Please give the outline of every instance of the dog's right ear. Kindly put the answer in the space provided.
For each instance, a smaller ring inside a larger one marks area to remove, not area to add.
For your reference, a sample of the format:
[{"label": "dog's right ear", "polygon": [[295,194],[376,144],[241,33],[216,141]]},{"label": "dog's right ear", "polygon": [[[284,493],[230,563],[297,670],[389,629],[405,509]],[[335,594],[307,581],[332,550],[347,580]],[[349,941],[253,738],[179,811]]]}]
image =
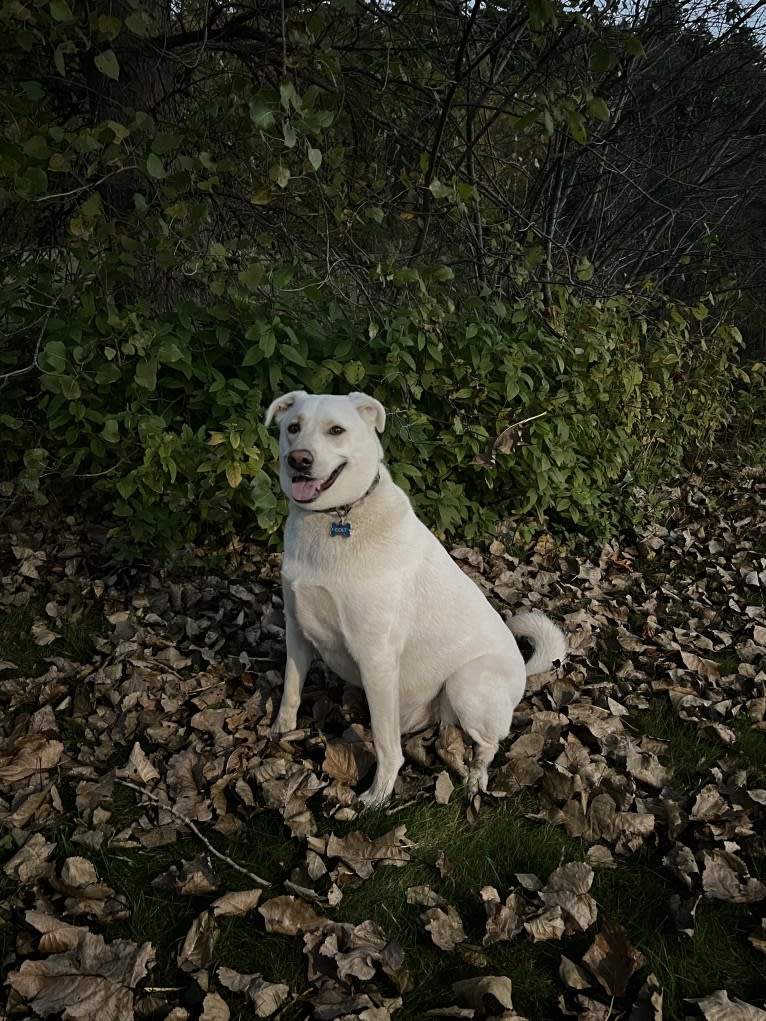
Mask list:
[{"label": "dog's right ear", "polygon": [[307,396],[306,391],[293,391],[275,399],[271,404],[266,412],[265,421],[266,426],[270,425],[273,420],[279,423],[284,415],[294,404],[300,398]]}]

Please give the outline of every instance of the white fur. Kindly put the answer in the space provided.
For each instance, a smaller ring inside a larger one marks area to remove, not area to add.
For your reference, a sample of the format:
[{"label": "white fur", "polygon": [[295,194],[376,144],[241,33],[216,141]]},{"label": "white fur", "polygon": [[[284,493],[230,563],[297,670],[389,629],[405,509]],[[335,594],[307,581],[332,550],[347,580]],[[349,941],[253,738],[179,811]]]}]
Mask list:
[{"label": "white fur", "polygon": [[[288,497],[294,472],[286,462],[291,451],[308,451],[313,457],[311,476],[324,479],[345,462],[334,484],[309,504],[290,501],[282,572],[286,622],[287,658],[283,696],[272,731],[276,735],[295,729],[303,682],[315,653],[345,681],[362,686],[367,697],[378,763],[374,781],[361,798],[366,805],[380,804],[390,797],[402,762],[401,735],[436,721],[459,724],[475,744],[468,780],[469,791],[486,790],[488,767],[510,728],[513,711],[523,695],[527,673],[543,671],[565,658],[567,647],[563,633],[543,613],[518,614],[508,626],[413,511],[407,496],[392,480],[384,465],[378,435],[385,426],[385,410],[376,399],[357,393],[342,397],[293,392],[276,399],[268,409],[265,423],[280,422],[280,480]],[[349,504],[350,537],[331,536],[332,509]],[[513,635],[531,638],[536,650],[527,669]]]}]

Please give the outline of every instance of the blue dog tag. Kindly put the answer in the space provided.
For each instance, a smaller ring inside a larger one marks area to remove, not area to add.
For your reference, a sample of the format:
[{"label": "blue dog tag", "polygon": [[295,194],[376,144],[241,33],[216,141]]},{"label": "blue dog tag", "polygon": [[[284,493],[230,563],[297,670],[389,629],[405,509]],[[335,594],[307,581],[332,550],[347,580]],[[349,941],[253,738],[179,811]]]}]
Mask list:
[{"label": "blue dog tag", "polygon": [[330,527],[330,536],[335,536],[350,537],[351,533],[351,522],[331,522]]}]

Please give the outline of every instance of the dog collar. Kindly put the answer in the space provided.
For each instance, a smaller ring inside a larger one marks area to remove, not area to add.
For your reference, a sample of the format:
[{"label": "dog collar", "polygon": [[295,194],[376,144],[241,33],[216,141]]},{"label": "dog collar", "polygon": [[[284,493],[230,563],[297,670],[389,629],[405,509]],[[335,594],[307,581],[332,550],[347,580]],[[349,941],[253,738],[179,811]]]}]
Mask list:
[{"label": "dog collar", "polygon": [[346,520],[350,510],[368,497],[378,485],[380,481],[380,472],[378,472],[372,483],[366,492],[356,500],[346,505],[340,505],[333,508],[321,509],[305,508],[311,512],[338,516],[338,522],[331,522],[330,527],[329,534],[334,537],[339,536],[346,537],[350,537],[351,533],[351,523]]}]

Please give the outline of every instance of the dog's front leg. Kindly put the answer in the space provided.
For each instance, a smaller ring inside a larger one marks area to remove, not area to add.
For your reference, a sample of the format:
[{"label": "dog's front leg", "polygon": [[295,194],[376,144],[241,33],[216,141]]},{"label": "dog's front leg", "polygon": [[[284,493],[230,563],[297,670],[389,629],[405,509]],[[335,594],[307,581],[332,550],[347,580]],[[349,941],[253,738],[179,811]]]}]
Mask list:
[{"label": "dog's front leg", "polygon": [[302,688],[313,657],[313,648],[306,638],[292,612],[286,607],[285,619],[286,653],[286,663],[282,698],[277,716],[271,728],[271,733],[274,738],[297,728],[297,715],[300,704]]},{"label": "dog's front leg", "polygon": [[399,704],[399,663],[382,661],[368,663],[362,670],[362,680],[370,712],[372,733],[377,760],[377,767],[372,786],[359,797],[365,807],[372,807],[384,803],[391,796],[398,773],[404,761],[401,746],[401,734]]}]

